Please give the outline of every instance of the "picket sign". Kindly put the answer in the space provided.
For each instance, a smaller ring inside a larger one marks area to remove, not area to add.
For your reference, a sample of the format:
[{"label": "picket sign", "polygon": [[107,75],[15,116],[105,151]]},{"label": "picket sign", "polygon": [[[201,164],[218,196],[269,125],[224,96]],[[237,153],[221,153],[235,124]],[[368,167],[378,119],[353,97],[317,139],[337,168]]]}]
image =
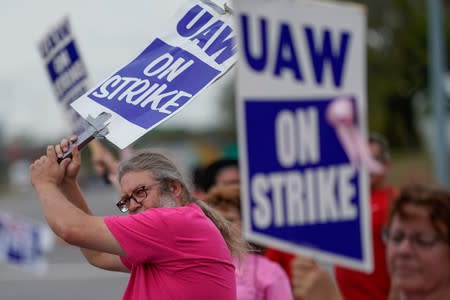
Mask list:
[{"label": "picket sign", "polygon": [[295,253],[312,256],[322,261],[366,271],[373,269],[367,174],[361,155],[350,155],[355,146],[345,147],[346,142],[365,141],[367,123],[366,110],[366,59],[365,44],[366,17],[364,8],[359,5],[323,1],[257,0],[240,0],[234,2],[234,14],[236,27],[238,51],[237,94],[238,126],[243,205],[244,233],[247,239],[257,243]]},{"label": "picket sign", "polygon": [[104,112],[112,114],[107,139],[122,149],[177,113],[200,92],[226,73],[236,61],[232,16],[225,11],[221,14],[214,6],[203,1],[188,0],[180,11],[164,29],[166,33],[153,39],[147,47],[135,58],[71,104],[73,108],[85,118],[89,115],[95,117]]}]

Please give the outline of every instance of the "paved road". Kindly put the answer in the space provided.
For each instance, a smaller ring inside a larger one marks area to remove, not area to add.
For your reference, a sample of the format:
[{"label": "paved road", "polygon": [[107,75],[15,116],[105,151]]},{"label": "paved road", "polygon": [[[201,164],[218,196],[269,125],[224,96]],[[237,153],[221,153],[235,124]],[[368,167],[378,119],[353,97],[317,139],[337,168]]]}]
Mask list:
[{"label": "paved road", "polygon": [[[104,271],[95,268],[86,263],[78,249],[58,242],[48,257],[48,269],[41,273],[34,272],[3,264],[0,265],[0,300],[25,300],[29,299],[36,300],[107,300],[121,299],[129,274]],[[11,193],[0,195],[0,212],[6,212],[33,220],[45,222],[36,196],[31,189],[24,189]],[[84,189],[85,194],[91,208],[97,215],[118,214],[114,205],[117,195],[113,188],[102,185],[96,185]]]}]

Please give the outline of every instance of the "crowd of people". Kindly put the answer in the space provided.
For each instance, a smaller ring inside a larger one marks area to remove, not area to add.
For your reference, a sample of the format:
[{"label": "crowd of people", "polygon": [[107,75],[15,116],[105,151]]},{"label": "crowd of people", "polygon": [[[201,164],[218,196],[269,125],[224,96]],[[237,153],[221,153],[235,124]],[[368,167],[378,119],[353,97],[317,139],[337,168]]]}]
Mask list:
[{"label": "crowd of people", "polygon": [[427,184],[413,183],[397,189],[386,183],[390,163],[389,146],[384,138],[375,134],[370,136],[368,145],[372,156],[384,167],[382,171],[370,175],[370,201],[374,262],[374,270],[370,273],[360,272],[336,265],[333,272],[314,259],[297,254],[287,253],[275,248],[252,244],[244,240],[241,230],[241,201],[239,164],[237,159],[222,158],[194,171],[193,187],[182,175],[175,164],[164,154],[148,150],[142,150],[119,162],[106,148],[99,148],[92,156],[92,163],[96,171],[110,181],[120,194],[117,206],[122,216],[93,216],[76,180],[81,166],[81,156],[76,147],[71,147],[72,157],[57,162],[77,138],[63,139],[58,145],[49,145],[46,154],[34,162],[30,168],[31,181],[39,197],[47,222],[56,235],[71,245],[79,247],[89,263],[102,269],[130,273],[129,282],[122,299],[159,299],[316,300],[450,300],[450,192],[448,188]]}]

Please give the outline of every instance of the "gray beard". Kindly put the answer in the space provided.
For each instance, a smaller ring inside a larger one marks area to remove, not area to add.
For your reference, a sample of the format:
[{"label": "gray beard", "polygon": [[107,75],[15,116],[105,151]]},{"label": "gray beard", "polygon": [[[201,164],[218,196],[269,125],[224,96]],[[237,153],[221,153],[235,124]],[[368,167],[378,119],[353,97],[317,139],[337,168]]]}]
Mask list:
[{"label": "gray beard", "polygon": [[166,195],[166,193],[160,195],[159,203],[159,207],[168,208],[170,208],[178,206],[175,198],[172,194],[168,193]]}]

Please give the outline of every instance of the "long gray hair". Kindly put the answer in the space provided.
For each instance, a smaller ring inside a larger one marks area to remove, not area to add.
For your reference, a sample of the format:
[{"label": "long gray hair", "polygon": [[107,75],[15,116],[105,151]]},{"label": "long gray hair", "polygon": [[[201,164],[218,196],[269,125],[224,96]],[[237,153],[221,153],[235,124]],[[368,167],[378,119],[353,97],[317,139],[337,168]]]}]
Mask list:
[{"label": "long gray hair", "polygon": [[240,256],[246,251],[246,244],[229,223],[221,214],[216,211],[203,201],[193,198],[185,182],[181,173],[172,161],[162,154],[149,150],[141,150],[133,155],[130,159],[125,160],[120,163],[118,169],[118,177],[119,183],[125,174],[131,171],[148,171],[153,175],[154,179],[161,183],[161,194],[169,193],[169,183],[174,182],[180,184],[182,191],[182,206],[194,203],[200,207],[205,215],[214,223],[221,233],[229,249],[233,256]]}]

